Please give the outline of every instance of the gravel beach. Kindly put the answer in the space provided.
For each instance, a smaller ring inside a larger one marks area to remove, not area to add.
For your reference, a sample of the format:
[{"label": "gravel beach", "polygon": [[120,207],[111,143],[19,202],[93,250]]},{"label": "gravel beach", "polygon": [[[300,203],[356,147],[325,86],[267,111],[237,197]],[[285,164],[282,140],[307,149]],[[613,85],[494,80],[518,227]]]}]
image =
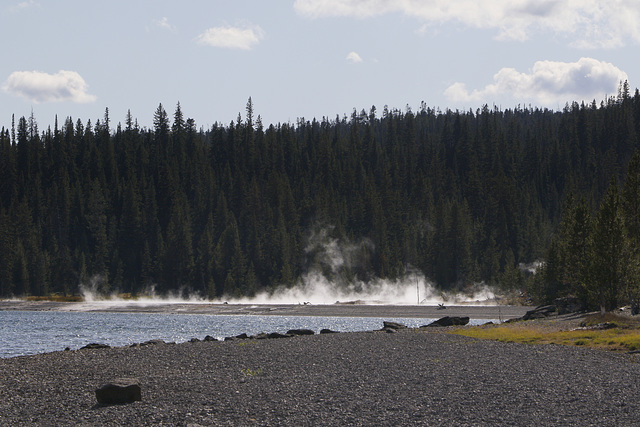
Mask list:
[{"label": "gravel beach", "polygon": [[[104,349],[88,349],[0,359],[0,425],[204,425],[512,425],[637,425],[640,407],[637,393],[640,385],[640,365],[636,356],[575,347],[511,344],[471,339],[428,328],[402,330],[396,333],[370,332],[327,334],[276,339],[166,344]],[[142,401],[124,405],[98,406],[94,389],[118,377],[138,377],[142,388]]]}]

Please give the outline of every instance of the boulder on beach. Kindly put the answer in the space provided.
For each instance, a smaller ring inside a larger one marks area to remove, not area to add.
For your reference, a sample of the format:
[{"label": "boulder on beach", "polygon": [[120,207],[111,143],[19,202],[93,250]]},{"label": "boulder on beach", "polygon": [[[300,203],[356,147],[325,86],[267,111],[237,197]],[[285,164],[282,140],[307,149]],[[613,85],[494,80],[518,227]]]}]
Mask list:
[{"label": "boulder on beach", "polygon": [[312,330],[308,329],[289,329],[286,334],[289,335],[313,335],[316,333]]},{"label": "boulder on beach", "polygon": [[547,305],[545,306],[539,306],[532,310],[527,311],[521,320],[527,320],[538,319],[547,317],[558,310],[555,305]]},{"label": "boulder on beach", "polygon": [[469,317],[465,316],[464,317],[454,316],[445,316],[425,326],[428,327],[438,327],[457,326],[461,326],[469,324]]},{"label": "boulder on beach", "polygon": [[97,349],[110,348],[110,346],[106,344],[100,343],[90,343],[80,348],[81,350],[84,349]]},{"label": "boulder on beach", "polygon": [[134,378],[120,378],[105,384],[95,390],[96,397],[99,404],[107,405],[114,404],[124,404],[142,400],[141,395],[141,388],[138,380]]},{"label": "boulder on beach", "polygon": [[267,335],[268,338],[270,339],[283,338],[287,338],[292,336],[293,335],[284,334],[278,333],[280,332],[272,332]]},{"label": "boulder on beach", "polygon": [[403,324],[395,322],[387,321],[383,321],[383,330],[390,329],[396,330],[403,329],[407,329],[407,326]]},{"label": "boulder on beach", "polygon": [[586,310],[586,308],[578,298],[571,296],[566,297],[556,298],[553,305],[557,308],[558,315],[581,312]]}]

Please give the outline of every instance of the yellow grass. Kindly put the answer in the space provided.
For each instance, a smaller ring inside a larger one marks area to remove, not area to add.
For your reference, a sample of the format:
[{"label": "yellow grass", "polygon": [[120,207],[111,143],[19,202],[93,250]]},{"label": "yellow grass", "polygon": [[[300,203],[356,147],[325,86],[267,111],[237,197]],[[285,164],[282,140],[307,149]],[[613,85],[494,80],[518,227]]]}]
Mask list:
[{"label": "yellow grass", "polygon": [[[519,322],[507,324],[481,326],[457,329],[451,333],[482,339],[487,339],[505,342],[513,342],[529,344],[551,344],[583,346],[618,351],[631,351],[640,349],[640,328],[635,321],[627,321],[620,317],[603,319],[598,316],[592,316],[583,322],[584,327],[576,328],[569,330],[559,330],[558,325],[530,322]],[[603,320],[613,325],[611,329],[590,329],[589,327],[604,323]]]}]

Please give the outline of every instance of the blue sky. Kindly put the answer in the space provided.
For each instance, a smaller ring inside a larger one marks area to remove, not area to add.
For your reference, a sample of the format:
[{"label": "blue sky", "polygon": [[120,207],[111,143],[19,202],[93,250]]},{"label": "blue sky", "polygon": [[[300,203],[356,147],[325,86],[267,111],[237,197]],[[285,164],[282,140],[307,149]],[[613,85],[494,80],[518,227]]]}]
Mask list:
[{"label": "blue sky", "polygon": [[419,108],[422,101],[432,108],[474,110],[486,103],[503,109],[529,105],[557,109],[563,108],[566,102],[599,100],[616,94],[619,80],[628,80],[632,90],[638,85],[640,26],[640,1],[632,0],[262,0],[207,1],[113,0],[102,2],[75,0],[4,0],[0,5],[0,37],[3,56],[0,62],[0,126],[10,127],[12,113],[18,118],[33,113],[41,129],[53,124],[56,113],[61,123],[67,117],[95,122],[109,108],[112,127],[124,120],[129,109],[141,126],[152,126],[153,113],[161,102],[171,117],[179,101],[184,114],[206,129],[216,122],[226,124],[244,114],[247,98],[252,97],[255,115],[261,115],[264,125],[307,119],[339,116],[375,106],[380,113],[385,105],[392,109]]}]

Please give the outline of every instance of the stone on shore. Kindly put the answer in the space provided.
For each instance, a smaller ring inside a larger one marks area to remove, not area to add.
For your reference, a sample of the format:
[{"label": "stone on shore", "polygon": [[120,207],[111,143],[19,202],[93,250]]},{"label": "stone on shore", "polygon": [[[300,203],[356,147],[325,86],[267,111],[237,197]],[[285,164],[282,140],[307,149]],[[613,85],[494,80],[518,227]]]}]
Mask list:
[{"label": "stone on shore", "polygon": [[544,306],[540,306],[532,310],[527,311],[521,320],[527,320],[538,319],[547,317],[553,313],[555,313],[557,310],[555,305],[548,305]]},{"label": "stone on shore", "polygon": [[403,324],[395,322],[387,321],[383,321],[383,330],[390,329],[396,330],[403,329],[407,329],[407,326]]},{"label": "stone on shore", "polygon": [[557,308],[558,315],[562,315],[571,313],[575,313],[583,311],[586,311],[586,308],[580,301],[577,297],[562,297],[560,298],[556,298],[553,305]]},{"label": "stone on shore", "polygon": [[92,343],[85,345],[86,346],[80,348],[81,350],[84,349],[97,349],[110,348],[110,346],[106,344],[100,343]]},{"label": "stone on shore", "polygon": [[141,388],[137,379],[133,378],[119,378],[103,385],[99,388],[95,390],[97,400],[99,404],[107,405],[132,403],[136,401],[141,401]]},{"label": "stone on shore", "polygon": [[289,329],[286,334],[289,335],[313,335],[316,333],[312,330],[308,329]]},{"label": "stone on shore", "polygon": [[279,332],[273,332],[271,333],[270,333],[266,336],[270,339],[285,338],[291,337],[291,335],[278,333]]}]

